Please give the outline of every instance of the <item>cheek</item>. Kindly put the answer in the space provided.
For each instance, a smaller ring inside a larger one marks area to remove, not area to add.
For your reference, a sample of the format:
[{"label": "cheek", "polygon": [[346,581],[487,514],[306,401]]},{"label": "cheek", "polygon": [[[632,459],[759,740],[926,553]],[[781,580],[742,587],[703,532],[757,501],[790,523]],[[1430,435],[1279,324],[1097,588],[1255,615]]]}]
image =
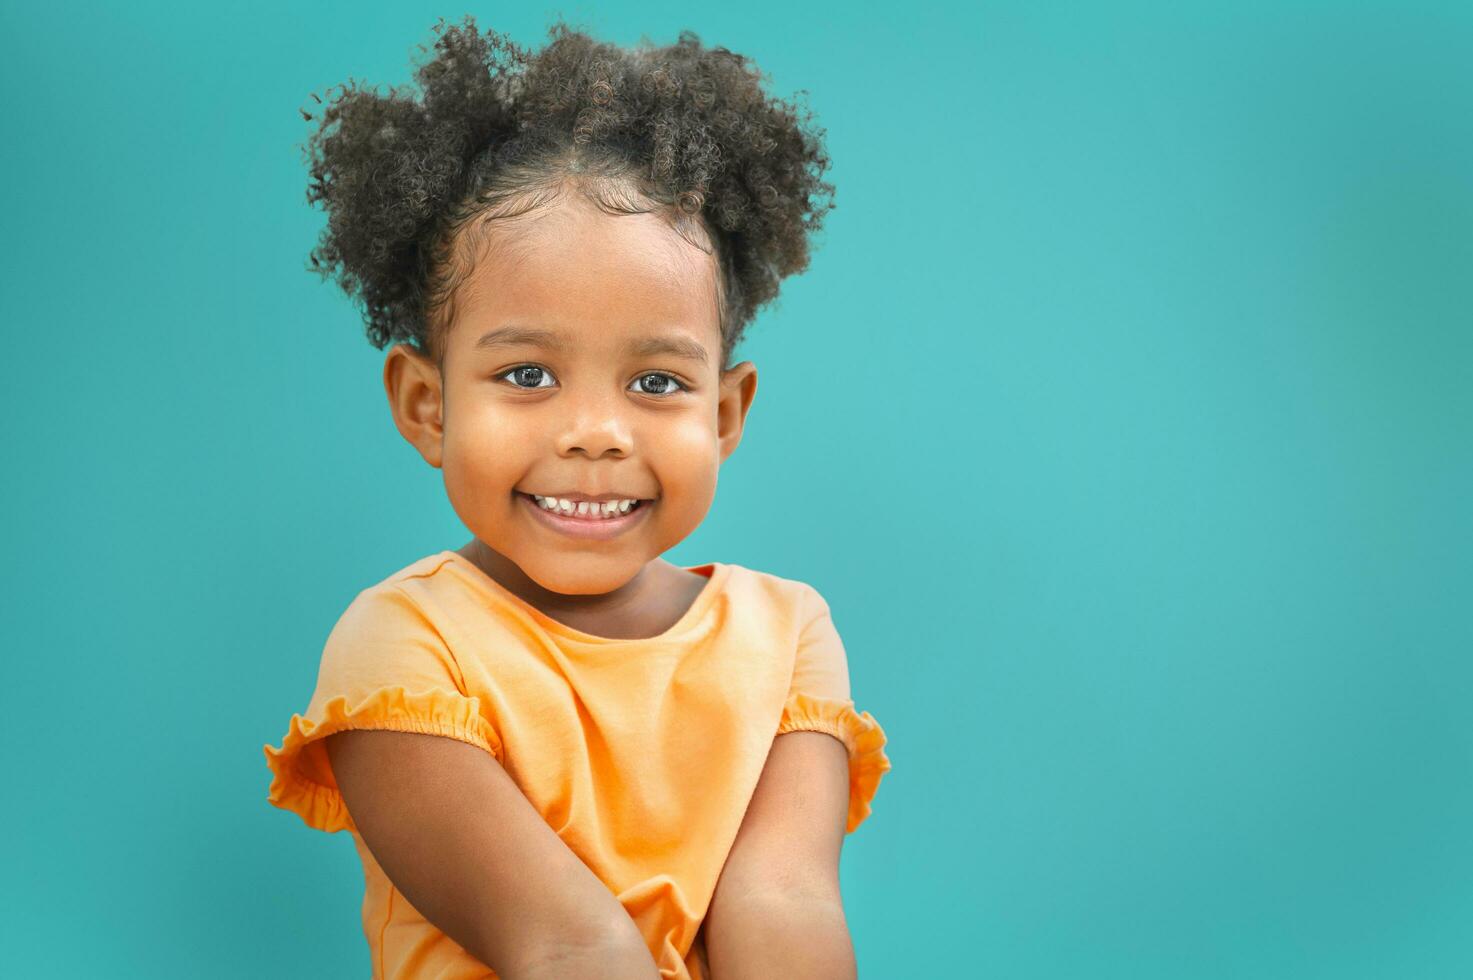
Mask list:
[{"label": "cheek", "polygon": [[447,494],[456,510],[462,514],[483,508],[503,506],[513,489],[520,470],[516,447],[527,442],[483,414],[469,419],[454,419],[446,426],[442,465]]},{"label": "cheek", "polygon": [[657,453],[651,455],[664,491],[672,497],[688,497],[696,500],[714,493],[719,465],[718,447],[714,428],[703,419],[692,419],[688,422],[661,429]]}]

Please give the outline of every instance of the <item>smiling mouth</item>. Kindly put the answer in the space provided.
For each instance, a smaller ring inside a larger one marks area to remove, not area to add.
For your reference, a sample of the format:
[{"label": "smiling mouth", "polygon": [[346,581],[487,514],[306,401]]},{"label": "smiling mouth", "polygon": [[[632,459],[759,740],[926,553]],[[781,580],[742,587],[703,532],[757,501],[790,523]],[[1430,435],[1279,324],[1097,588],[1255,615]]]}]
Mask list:
[{"label": "smiling mouth", "polygon": [[578,502],[515,491],[517,495],[524,498],[535,507],[551,516],[594,524],[617,520],[632,514],[650,504],[652,500],[629,498],[620,501]]}]

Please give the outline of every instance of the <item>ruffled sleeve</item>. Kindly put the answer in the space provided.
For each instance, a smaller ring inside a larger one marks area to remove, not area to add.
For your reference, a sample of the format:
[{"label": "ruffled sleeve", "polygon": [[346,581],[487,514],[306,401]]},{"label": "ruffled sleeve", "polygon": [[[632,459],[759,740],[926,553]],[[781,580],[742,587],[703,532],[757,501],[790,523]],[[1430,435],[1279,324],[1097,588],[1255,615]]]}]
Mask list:
[{"label": "ruffled sleeve", "polygon": [[857,712],[851,696],[846,652],[827,603],[817,591],[805,585],[807,612],[799,641],[791,684],[782,712],[776,734],[802,730],[826,732],[842,741],[848,750],[850,770],[850,798],[846,832],[851,834],[872,811],[871,803],[883,775],[892,766],[884,751],[886,734],[869,712]]},{"label": "ruffled sleeve", "polygon": [[459,666],[434,625],[408,595],[393,584],[383,583],[361,592],[338,620],[324,646],[315,690],[305,713],[292,715],[281,747],[262,746],[273,777],[267,802],[298,814],[309,826],[328,832],[356,829],[339,790],[322,740],[332,734],[349,729],[374,729],[440,735],[476,745],[501,760],[501,741],[480,697],[467,696]]},{"label": "ruffled sleeve", "polygon": [[820,731],[833,735],[845,744],[849,754],[850,794],[846,833],[852,833],[872,811],[871,803],[883,774],[891,769],[891,764],[883,749],[887,739],[882,729],[869,712],[856,713],[852,701],[808,696],[800,692],[790,694],[783,710],[777,734],[795,731]]}]

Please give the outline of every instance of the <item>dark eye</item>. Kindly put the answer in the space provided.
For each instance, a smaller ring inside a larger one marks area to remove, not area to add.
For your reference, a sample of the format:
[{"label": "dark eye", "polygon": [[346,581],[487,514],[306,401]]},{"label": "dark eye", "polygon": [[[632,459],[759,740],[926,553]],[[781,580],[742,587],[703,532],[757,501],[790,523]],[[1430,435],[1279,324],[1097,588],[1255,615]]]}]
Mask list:
[{"label": "dark eye", "polygon": [[[545,377],[550,379],[552,375],[543,368],[533,365],[521,365],[508,370],[498,378],[514,377],[513,386],[521,388],[538,388],[551,386],[535,383],[540,378]],[[534,383],[526,384],[520,383],[530,381]]]},{"label": "dark eye", "polygon": [[683,385],[673,376],[659,372],[655,372],[642,375],[635,379],[636,386],[641,382],[651,378],[658,379],[662,383],[657,385],[655,390],[644,390],[641,385],[641,393],[657,395],[663,395],[671,392],[670,385],[678,386],[676,390],[685,390]]}]

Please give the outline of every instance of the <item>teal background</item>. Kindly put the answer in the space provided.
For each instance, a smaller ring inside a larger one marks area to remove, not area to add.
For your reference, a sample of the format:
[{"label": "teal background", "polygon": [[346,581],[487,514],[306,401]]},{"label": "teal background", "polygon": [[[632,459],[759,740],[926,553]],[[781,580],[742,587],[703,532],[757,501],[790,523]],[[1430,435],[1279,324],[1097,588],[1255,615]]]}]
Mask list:
[{"label": "teal background", "polygon": [[3,941],[7,975],[62,977],[366,977],[359,867],[347,835],[324,836],[269,805],[263,747],[309,699],[323,639],[355,591],[423,555],[467,540],[434,472],[392,428],[374,351],[348,298],[304,269],[324,216],[306,204],[300,105],[348,77],[401,85],[437,17],[465,13],[538,47],[555,12],[609,40],[671,42],[681,27],[755,58],[784,97],[802,89],[826,133],[838,195],[812,264],[755,323],[741,353],[759,364],[760,392],[707,522],[667,557],[684,565],[719,559],[810,582],[827,596],[848,646],[855,700],[887,729],[891,762],[868,821],[845,843],[841,878],[862,977],[1448,979],[1473,975],[1473,731],[1473,516],[1473,6],[1463,3],[691,3],[442,6],[337,1],[329,4],[4,4],[4,216],[6,655]]}]

